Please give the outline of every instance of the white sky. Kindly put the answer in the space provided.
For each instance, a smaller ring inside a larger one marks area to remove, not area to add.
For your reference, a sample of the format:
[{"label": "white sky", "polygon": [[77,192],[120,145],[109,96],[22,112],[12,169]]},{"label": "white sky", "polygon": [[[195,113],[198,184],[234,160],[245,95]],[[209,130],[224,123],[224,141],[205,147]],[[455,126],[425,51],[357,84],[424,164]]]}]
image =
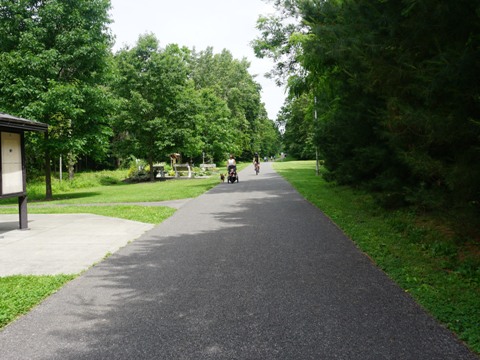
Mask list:
[{"label": "white sky", "polygon": [[111,26],[112,32],[116,37],[115,52],[125,45],[134,46],[139,36],[146,33],[154,33],[162,46],[173,43],[200,51],[204,50],[209,46],[213,47],[214,53],[219,53],[224,49],[229,50],[237,60],[245,58],[251,63],[250,71],[251,75],[257,75],[256,80],[262,87],[262,100],[265,104],[270,119],[274,120],[284,101],[285,96],[283,88],[277,87],[273,81],[265,78],[264,74],[273,67],[273,62],[268,59],[257,59],[249,44],[259,34],[255,27],[258,16],[270,13],[273,8],[261,0],[111,0],[112,8],[111,14],[114,22]]}]

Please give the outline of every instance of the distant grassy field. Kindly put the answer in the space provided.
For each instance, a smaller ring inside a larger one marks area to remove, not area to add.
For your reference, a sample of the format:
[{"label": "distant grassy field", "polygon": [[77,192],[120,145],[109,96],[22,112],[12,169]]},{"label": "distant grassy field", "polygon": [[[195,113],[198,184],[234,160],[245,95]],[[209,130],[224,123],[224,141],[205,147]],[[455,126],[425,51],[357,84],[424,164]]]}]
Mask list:
[{"label": "distant grassy field", "polygon": [[472,239],[461,239],[439,218],[432,214],[421,214],[409,209],[388,212],[378,206],[369,194],[328,183],[320,176],[315,176],[315,161],[288,161],[274,164],[275,169],[293,185],[305,198],[317,206],[329,217],[398,284],[435,317],[453,331],[475,351],[480,354],[480,252]]},{"label": "distant grassy field", "polygon": [[[206,179],[178,180],[172,180],[131,184],[122,182],[126,175],[125,171],[110,172],[88,173],[83,173],[77,174],[73,181],[64,180],[60,183],[57,179],[52,183],[54,200],[47,203],[50,204],[77,204],[100,203],[137,202],[150,202],[189,198],[198,196],[207,190],[219,183],[216,175]],[[38,181],[27,183],[27,190],[29,204],[45,201],[45,186],[44,179],[38,179]],[[12,204],[16,203],[16,199],[8,199],[0,202],[0,204]]]}]

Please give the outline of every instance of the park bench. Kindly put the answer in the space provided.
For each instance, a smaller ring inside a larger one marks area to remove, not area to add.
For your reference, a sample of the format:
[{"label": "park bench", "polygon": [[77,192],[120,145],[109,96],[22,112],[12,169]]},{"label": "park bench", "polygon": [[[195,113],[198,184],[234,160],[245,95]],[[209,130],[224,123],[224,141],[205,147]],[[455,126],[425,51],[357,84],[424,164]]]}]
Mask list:
[{"label": "park bench", "polygon": [[192,176],[192,171],[190,166],[191,165],[187,163],[185,164],[174,164],[175,177],[179,177],[179,171],[188,171],[188,178],[191,178]]},{"label": "park bench", "polygon": [[159,177],[164,178],[165,176],[165,164],[154,164],[153,166],[153,170],[156,175],[157,173],[156,177]]},{"label": "park bench", "polygon": [[200,164],[200,168],[205,171],[205,170],[212,169],[216,169],[216,164]]}]

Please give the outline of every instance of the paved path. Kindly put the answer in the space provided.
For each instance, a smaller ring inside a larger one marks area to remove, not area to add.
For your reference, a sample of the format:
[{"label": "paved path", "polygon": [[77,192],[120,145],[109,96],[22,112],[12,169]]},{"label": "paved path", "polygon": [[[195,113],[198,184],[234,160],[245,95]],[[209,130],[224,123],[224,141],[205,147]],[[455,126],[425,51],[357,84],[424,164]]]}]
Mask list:
[{"label": "paved path", "polygon": [[0,332],[0,359],[242,359],[403,359],[442,360],[477,359],[449,332],[439,325],[371,263],[321,212],[304,200],[265,163],[259,176],[254,176],[252,166],[241,172],[239,184],[221,184],[205,194],[186,203],[169,219],[70,283],[30,313]]}]

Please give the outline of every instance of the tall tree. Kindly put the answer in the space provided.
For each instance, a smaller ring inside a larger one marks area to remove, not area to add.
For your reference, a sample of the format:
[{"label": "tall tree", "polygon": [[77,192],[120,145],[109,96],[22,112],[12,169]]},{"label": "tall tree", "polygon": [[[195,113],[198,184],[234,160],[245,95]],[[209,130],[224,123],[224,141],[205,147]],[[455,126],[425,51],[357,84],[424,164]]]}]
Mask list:
[{"label": "tall tree", "polygon": [[279,153],[281,148],[281,135],[279,130],[276,124],[268,118],[266,111],[265,111],[262,116],[259,116],[256,127],[259,139],[259,148],[258,152],[255,147],[253,150],[268,157],[273,156]]},{"label": "tall tree", "polygon": [[312,111],[312,100],[308,93],[301,96],[287,99],[279,114],[279,119],[276,121],[285,122],[285,131],[283,139],[285,147],[285,151],[292,156],[299,159],[311,159],[315,157],[314,130],[314,125]]},{"label": "tall tree", "polygon": [[[41,121],[49,124],[48,140],[42,144],[49,156],[68,155],[70,171],[73,176],[73,166],[80,155],[105,152],[108,147],[108,139],[111,133],[108,115],[111,105],[108,91],[102,86],[108,66],[108,60],[111,38],[107,27],[110,21],[108,15],[110,4],[109,0],[82,0],[74,1],[48,0],[21,0],[17,1],[1,1],[0,8],[0,102],[1,110]],[[51,197],[50,173],[47,173],[47,197]]]},{"label": "tall tree", "polygon": [[[204,154],[206,158],[212,161],[218,161],[223,160],[226,153],[238,151],[235,147],[236,139],[236,129],[232,128],[231,113],[225,101],[217,96],[211,88],[203,88],[186,93],[190,99],[196,99],[195,106],[190,106],[189,111],[195,119],[195,128],[196,134],[191,136],[191,141],[196,139],[195,148],[196,152],[191,151],[187,152],[190,157],[199,157]],[[192,105],[192,101],[188,102],[184,101],[183,104],[188,104]]]},{"label": "tall tree", "polygon": [[150,167],[150,179],[154,180],[153,167],[154,162],[161,161],[170,153],[178,151],[185,147],[193,130],[190,117],[184,118],[178,115],[183,112],[177,106],[187,88],[188,80],[188,67],[189,51],[176,45],[168,45],[165,49],[161,49],[157,38],[151,34],[140,36],[135,47],[123,49],[116,54],[116,60],[117,74],[114,87],[122,100],[122,109],[117,120],[117,153],[125,155],[132,154],[138,158],[146,159]]},{"label": "tall tree", "polygon": [[480,29],[478,2],[424,0],[395,2],[371,0],[298,0],[294,1],[274,0],[280,16],[260,19],[258,23],[262,35],[254,43],[258,56],[270,56],[278,61],[274,75],[286,77],[293,92],[301,90],[323,99],[317,106],[322,119],[319,123],[317,139],[332,177],[338,181],[351,184],[366,184],[374,189],[386,191],[389,198],[397,198],[427,206],[444,202],[478,203],[480,188],[477,179],[480,173],[480,154],[479,150],[480,129],[478,122],[480,111],[478,78],[480,73],[479,53]]},{"label": "tall tree", "polygon": [[249,72],[250,63],[244,59],[240,60],[234,59],[230,51],[224,50],[219,54],[213,54],[212,48],[208,48],[200,53],[194,53],[192,77],[198,89],[211,89],[215,95],[226,103],[230,112],[229,122],[225,124],[229,130],[229,134],[233,135],[228,143],[230,148],[229,152],[249,158],[252,153],[259,150],[259,140],[262,136],[261,129],[257,124],[259,120],[266,116],[264,105],[260,100],[261,87]]}]

